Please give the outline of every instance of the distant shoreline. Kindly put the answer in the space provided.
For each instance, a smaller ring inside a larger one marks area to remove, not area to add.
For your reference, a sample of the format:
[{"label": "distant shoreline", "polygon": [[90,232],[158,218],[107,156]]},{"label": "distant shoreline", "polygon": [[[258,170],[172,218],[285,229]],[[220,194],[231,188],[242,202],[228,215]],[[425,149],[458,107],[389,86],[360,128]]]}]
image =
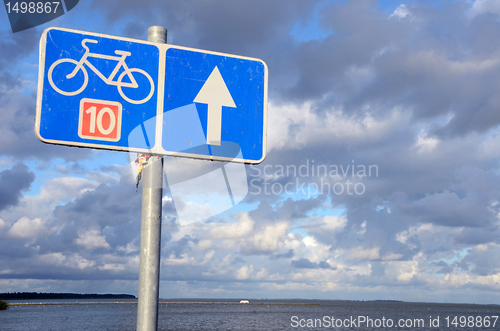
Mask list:
[{"label": "distant shoreline", "polygon": [[73,299],[137,299],[134,295],[124,294],[89,294],[67,293],[48,293],[26,292],[16,292],[12,293],[0,293],[0,300],[50,300]]},{"label": "distant shoreline", "polygon": [[[320,305],[320,303],[289,303],[267,302],[244,303],[234,302],[159,302],[160,305],[286,305],[290,306],[295,305]],[[14,306],[47,306],[60,305],[110,305],[114,304],[133,305],[137,304],[137,302],[54,302],[44,303],[20,303],[8,304]]]}]

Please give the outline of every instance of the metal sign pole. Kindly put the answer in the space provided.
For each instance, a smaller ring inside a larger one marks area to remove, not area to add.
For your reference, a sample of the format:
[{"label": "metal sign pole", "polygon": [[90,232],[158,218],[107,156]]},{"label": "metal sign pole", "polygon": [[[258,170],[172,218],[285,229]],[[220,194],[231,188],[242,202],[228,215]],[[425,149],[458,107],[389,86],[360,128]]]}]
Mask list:
[{"label": "metal sign pole", "polygon": [[[148,159],[148,164],[144,167],[142,175],[143,184],[141,226],[140,259],[137,322],[137,331],[156,331],[158,322],[159,281],[160,267],[161,233],[162,207],[163,167],[163,157],[159,157],[153,156]],[[148,41],[160,43],[166,43],[167,30],[160,26],[153,26],[148,29]]]}]

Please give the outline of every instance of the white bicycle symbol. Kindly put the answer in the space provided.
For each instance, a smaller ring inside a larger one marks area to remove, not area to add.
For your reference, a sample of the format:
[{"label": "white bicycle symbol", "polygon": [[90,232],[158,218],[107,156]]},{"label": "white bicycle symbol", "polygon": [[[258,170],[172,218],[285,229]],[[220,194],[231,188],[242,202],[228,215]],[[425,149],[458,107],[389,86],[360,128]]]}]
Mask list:
[{"label": "white bicycle symbol", "polygon": [[[93,53],[89,52],[89,47],[84,44],[89,43],[98,43],[98,40],[84,39],[81,44],[86,49],[85,53],[79,61],[71,59],[61,59],[53,63],[49,69],[48,74],[49,82],[53,89],[59,93],[66,96],[73,96],[82,92],[86,87],[88,83],[88,74],[84,64],[91,69],[107,84],[117,86],[118,91],[123,99],[133,104],[140,104],[148,101],[154,93],[154,82],[147,72],[141,69],[135,68],[129,68],[125,62],[126,57],[131,55],[131,53],[126,51],[116,50],[114,53],[121,56],[112,56]],[[57,86],[56,85],[52,77],[54,68],[63,63],[70,63],[76,66],[70,73],[58,81],[60,82],[65,78],[69,80],[75,77],[80,69],[82,70],[84,77],[83,85],[75,91],[64,91]],[[149,94],[144,98],[140,100],[132,100],[124,94],[122,87],[138,88],[139,86],[132,74],[134,72],[139,73],[145,76],[149,81],[151,86]],[[118,61],[117,65],[108,77],[105,76],[86,59],[89,57],[99,58],[109,60],[114,60]],[[113,80],[121,67],[125,70],[120,75],[116,81]],[[125,76],[131,81],[129,82],[124,82],[122,81]]]}]

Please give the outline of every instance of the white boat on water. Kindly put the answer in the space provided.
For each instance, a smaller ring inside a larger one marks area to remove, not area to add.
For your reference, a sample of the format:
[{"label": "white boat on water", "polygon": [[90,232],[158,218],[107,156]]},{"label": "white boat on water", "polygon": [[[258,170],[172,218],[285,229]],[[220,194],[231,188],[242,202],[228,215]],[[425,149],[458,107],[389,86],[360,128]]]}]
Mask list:
[{"label": "white boat on water", "polygon": [[242,300],[241,299],[240,304],[249,304],[249,301],[247,300]]}]

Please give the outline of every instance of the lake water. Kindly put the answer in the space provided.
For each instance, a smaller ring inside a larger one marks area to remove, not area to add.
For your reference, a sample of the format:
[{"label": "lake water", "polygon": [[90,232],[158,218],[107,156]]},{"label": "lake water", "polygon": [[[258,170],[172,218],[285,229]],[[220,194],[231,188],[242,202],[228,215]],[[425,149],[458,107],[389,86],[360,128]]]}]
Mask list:
[{"label": "lake water", "polygon": [[[233,304],[220,304],[220,302],[230,300],[196,300],[190,299],[183,302],[218,302],[219,304],[163,304],[159,307],[159,330],[348,330],[500,330],[500,306],[493,305],[446,304],[424,303],[376,302],[342,301],[319,301],[273,300],[265,301],[251,300],[250,303],[265,303],[261,305]],[[63,302],[78,302],[75,300],[46,300],[56,305],[33,305],[11,306],[5,311],[0,311],[0,330],[4,331],[55,331],[82,330],[133,331],[136,327],[136,316],[137,306],[133,304],[105,304],[111,302],[104,300],[93,300],[94,304],[65,305],[57,304]],[[300,303],[313,303],[316,305],[294,305]],[[38,301],[23,301],[25,303],[33,303]],[[21,301],[11,301],[9,303],[20,303]],[[280,306],[274,303],[287,303]],[[182,300],[171,300],[178,302]]]}]

